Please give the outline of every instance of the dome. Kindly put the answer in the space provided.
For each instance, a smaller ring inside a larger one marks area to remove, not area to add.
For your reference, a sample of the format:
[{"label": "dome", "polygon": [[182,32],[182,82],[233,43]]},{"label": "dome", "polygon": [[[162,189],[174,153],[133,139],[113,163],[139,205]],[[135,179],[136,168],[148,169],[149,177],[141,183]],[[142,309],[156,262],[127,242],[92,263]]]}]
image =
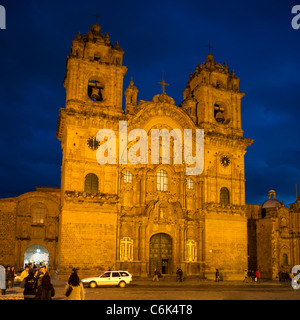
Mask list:
[{"label": "dome", "polygon": [[274,199],[270,199],[266,201],[262,204],[262,208],[264,209],[271,208],[281,207],[282,205],[282,203],[278,200]]},{"label": "dome", "polygon": [[273,189],[268,192],[269,199],[265,201],[262,205],[263,210],[264,209],[271,208],[282,207],[282,203],[278,200],[276,198],[276,193]]}]

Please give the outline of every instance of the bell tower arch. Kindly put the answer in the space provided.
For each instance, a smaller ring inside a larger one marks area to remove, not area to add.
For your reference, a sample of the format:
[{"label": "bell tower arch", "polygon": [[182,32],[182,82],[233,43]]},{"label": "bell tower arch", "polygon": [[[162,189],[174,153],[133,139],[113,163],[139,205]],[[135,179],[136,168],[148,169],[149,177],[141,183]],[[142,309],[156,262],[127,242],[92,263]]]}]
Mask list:
[{"label": "bell tower arch", "polygon": [[113,45],[107,32],[105,35],[101,33],[101,27],[96,23],[90,29],[88,33],[82,36],[78,33],[72,42],[71,51],[67,58],[65,79],[64,80],[64,86],[66,90],[66,108],[71,108],[79,111],[83,106],[97,110],[114,115],[122,114],[123,80],[128,68],[122,65],[124,52],[119,46],[118,41]]}]

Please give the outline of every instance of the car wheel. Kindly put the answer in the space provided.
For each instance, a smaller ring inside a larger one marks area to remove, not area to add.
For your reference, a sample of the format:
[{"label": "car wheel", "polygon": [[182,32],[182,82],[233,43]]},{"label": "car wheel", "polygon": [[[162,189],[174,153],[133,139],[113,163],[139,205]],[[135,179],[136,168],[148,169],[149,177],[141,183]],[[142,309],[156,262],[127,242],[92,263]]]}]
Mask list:
[{"label": "car wheel", "polygon": [[119,283],[119,287],[122,288],[124,288],[126,286],[126,282],[122,281]]},{"label": "car wheel", "polygon": [[90,282],[89,285],[90,288],[94,288],[98,286],[97,285],[96,282],[92,281],[94,282]]}]

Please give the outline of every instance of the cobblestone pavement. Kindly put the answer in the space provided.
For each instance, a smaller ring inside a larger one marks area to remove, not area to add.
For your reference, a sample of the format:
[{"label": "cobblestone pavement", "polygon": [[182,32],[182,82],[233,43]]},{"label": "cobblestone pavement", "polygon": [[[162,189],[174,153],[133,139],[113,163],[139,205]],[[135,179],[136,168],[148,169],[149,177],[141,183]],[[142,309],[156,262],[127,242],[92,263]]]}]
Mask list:
[{"label": "cobblestone pavement", "polygon": [[[175,280],[163,280],[158,282],[154,282],[150,280],[135,280],[132,284],[123,288],[115,287],[85,288],[85,296],[86,300],[300,300],[300,290],[294,290],[291,286],[290,282],[282,283],[274,281],[264,281],[260,284],[243,283],[242,281],[227,281],[217,282],[206,280],[187,280],[181,283],[175,282]],[[0,295],[0,300],[23,300],[23,289],[17,286],[12,289],[7,289],[5,295]],[[52,300],[65,300],[64,293],[64,287],[66,282],[61,280],[51,279],[55,289],[55,296]]]},{"label": "cobblestone pavement", "polygon": [[23,297],[23,289],[18,286],[13,286],[15,287],[6,289],[5,295],[0,295],[0,300],[24,300]]}]

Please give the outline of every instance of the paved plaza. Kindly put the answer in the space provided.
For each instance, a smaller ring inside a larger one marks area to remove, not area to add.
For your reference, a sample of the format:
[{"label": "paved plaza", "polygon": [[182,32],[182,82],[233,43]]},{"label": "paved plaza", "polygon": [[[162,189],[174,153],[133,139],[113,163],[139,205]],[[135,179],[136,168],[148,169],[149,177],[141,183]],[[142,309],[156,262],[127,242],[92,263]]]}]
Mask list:
[{"label": "paved plaza", "polygon": [[[226,281],[216,282],[209,280],[200,280],[196,279],[186,280],[181,283],[176,282],[175,279],[164,279],[158,282],[154,282],[151,280],[136,280],[130,285],[124,288],[115,287],[85,288],[85,300],[110,300],[114,301],[127,300],[187,300],[279,300],[300,300],[300,290],[294,290],[289,282],[267,281],[262,280],[261,284],[244,283],[241,281]],[[23,289],[17,286],[12,289],[7,289],[5,295],[0,296],[0,300],[23,300]],[[55,296],[52,300],[65,300],[64,291],[65,281],[52,279],[52,282],[55,288]]]}]

